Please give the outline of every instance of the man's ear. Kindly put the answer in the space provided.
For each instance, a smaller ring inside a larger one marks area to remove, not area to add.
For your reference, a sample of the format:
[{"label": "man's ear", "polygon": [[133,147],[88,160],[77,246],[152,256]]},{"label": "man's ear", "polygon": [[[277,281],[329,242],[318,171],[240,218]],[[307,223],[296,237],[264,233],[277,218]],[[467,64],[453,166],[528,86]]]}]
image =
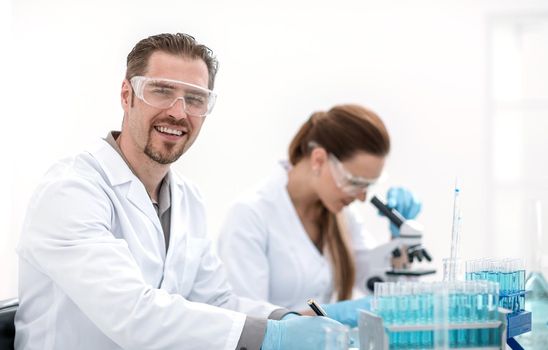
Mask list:
[{"label": "man's ear", "polygon": [[125,112],[129,112],[128,111],[132,104],[133,95],[131,86],[128,80],[125,79],[122,84],[121,93],[121,105]]}]

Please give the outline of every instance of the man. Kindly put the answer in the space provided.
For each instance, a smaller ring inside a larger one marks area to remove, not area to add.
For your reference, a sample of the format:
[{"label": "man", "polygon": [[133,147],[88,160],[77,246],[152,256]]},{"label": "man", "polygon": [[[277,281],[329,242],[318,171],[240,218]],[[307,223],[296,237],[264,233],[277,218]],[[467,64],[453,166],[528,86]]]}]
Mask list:
[{"label": "man", "polygon": [[197,190],[186,180],[171,171],[170,166],[194,143],[207,114],[211,113],[215,100],[213,88],[218,63],[208,48],[197,43],[193,37],[181,33],[156,35],[140,41],[128,55],[126,77],[122,85],[121,101],[124,112],[122,131],[110,133],[87,151],[57,163],[49,171],[31,199],[18,248],[20,259],[20,307],[16,317],[16,349],[246,349],[319,348],[324,342],[325,326],[343,335],[338,322],[322,317],[298,317],[276,306],[235,296],[228,285],[223,269],[206,236],[204,208]]}]

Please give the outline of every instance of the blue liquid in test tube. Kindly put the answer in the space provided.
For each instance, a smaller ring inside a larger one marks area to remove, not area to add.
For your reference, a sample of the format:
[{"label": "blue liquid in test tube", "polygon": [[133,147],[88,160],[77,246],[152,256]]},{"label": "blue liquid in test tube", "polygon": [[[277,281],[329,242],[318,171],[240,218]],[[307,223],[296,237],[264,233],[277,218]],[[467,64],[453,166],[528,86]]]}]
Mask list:
[{"label": "blue liquid in test tube", "polygon": [[[387,286],[388,289],[387,292],[389,296],[388,301],[388,307],[390,316],[390,320],[391,324],[398,324],[398,308],[395,283],[389,283]],[[391,346],[397,347],[399,345],[398,342],[399,337],[397,332],[390,332],[389,339]]]},{"label": "blue liquid in test tube", "polygon": [[[449,293],[449,323],[451,324],[456,323],[457,319],[458,307],[458,298],[457,294],[455,290],[451,290]],[[450,329],[448,333],[449,333],[449,347],[457,347],[457,329]]]},{"label": "blue liquid in test tube", "polygon": [[[474,282],[470,287],[469,291],[469,316],[468,318],[469,322],[478,322],[478,306],[479,289],[477,286],[478,282]],[[468,343],[471,347],[475,347],[479,345],[478,338],[478,329],[469,329],[469,339]]]},{"label": "blue liquid in test tube", "polygon": [[[434,314],[433,297],[432,292],[429,288],[422,297],[424,303],[422,309],[424,313],[425,311],[426,316],[425,323],[431,325],[433,324],[434,320]],[[422,334],[422,346],[426,348],[433,348],[433,331],[423,331]]]},{"label": "blue liquid in test tube", "polygon": [[[409,324],[411,320],[410,321],[409,308],[409,295],[406,284],[402,284],[398,286],[400,292],[398,296],[398,317],[397,324]],[[399,348],[405,349],[409,346],[409,342],[410,332],[400,332],[398,342]]]},{"label": "blue liquid in test tube", "polygon": [[[411,283],[409,291],[410,292],[409,299],[409,318],[411,324],[420,324],[422,318],[421,316],[423,311],[419,309],[421,289],[417,283]],[[417,331],[412,331],[414,332],[410,332],[409,339],[409,348],[417,348],[420,344],[421,332]]]},{"label": "blue liquid in test tube", "polygon": [[[477,310],[478,312],[478,317],[480,322],[484,322],[488,320],[489,310],[489,298],[488,291],[486,285],[482,285],[481,288],[478,300]],[[489,329],[479,329],[479,346],[485,346],[489,345],[490,340],[489,339]]]},{"label": "blue liquid in test tube", "polygon": [[[488,289],[488,293],[490,298],[489,317],[489,321],[496,321],[498,318],[499,293],[499,285],[495,284],[489,284]],[[500,342],[500,333],[499,328],[492,328],[490,332],[490,345],[498,345]]]},{"label": "blue liquid in test tube", "polygon": [[[468,296],[466,293],[465,285],[462,284],[457,291],[457,314],[456,323],[463,323],[468,322],[468,318],[470,313],[469,308],[470,303],[468,300]],[[457,332],[457,343],[458,347],[466,347],[468,342],[469,335],[469,331],[466,329],[458,329]]]}]

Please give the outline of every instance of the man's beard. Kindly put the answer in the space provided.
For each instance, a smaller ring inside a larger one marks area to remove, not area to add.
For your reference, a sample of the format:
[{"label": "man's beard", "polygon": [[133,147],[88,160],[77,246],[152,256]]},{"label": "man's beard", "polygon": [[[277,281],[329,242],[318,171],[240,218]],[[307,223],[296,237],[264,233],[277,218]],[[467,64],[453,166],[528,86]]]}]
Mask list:
[{"label": "man's beard", "polygon": [[[192,130],[191,127],[186,119],[182,119],[178,121],[170,121],[165,124],[176,126],[183,126],[188,131],[186,135],[187,139],[185,141],[182,145],[176,144],[166,144],[160,147],[165,147],[168,151],[163,155],[161,151],[155,150],[151,142],[151,138],[149,134],[149,139],[145,147],[144,152],[149,158],[158,163],[163,165],[170,164],[178,160],[185,151],[187,147],[188,138]],[[153,130],[150,131],[152,134]]]},{"label": "man's beard", "polygon": [[166,146],[167,150],[166,154],[162,154],[161,152],[154,150],[150,143],[147,143],[144,152],[149,158],[158,163],[163,165],[172,163],[179,159],[182,154],[184,153],[185,149],[186,142],[178,149],[174,150],[177,145],[170,145]]}]

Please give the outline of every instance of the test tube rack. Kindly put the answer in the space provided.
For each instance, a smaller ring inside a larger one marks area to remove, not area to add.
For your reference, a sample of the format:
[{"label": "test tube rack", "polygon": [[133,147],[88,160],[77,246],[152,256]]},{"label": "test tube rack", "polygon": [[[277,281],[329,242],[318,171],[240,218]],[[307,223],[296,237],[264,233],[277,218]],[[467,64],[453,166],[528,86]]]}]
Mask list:
[{"label": "test tube rack", "polygon": [[[515,313],[503,308],[499,308],[499,321],[480,322],[452,323],[445,325],[438,325],[434,324],[430,325],[384,325],[383,319],[379,316],[369,311],[364,310],[360,310],[359,325],[359,338],[360,350],[389,350],[388,332],[421,331],[438,331],[464,329],[489,329],[498,328],[501,339],[500,346],[474,347],[460,348],[458,349],[477,350],[505,350],[506,344],[513,350],[524,350],[513,337],[531,331],[531,313],[526,311]],[[457,349],[449,347],[447,349]]]}]

